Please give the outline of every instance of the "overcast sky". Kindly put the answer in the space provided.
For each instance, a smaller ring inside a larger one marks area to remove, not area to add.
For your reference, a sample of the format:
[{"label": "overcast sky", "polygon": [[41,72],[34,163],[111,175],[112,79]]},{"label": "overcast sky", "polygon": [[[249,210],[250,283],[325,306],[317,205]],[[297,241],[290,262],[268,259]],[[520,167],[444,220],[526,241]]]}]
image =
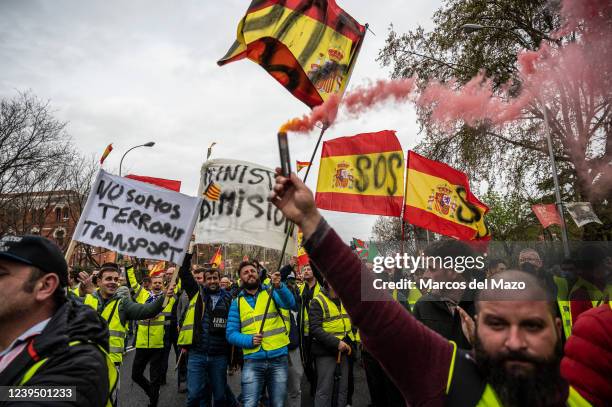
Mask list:
[{"label": "overcast sky", "polygon": [[[234,41],[238,22],[250,4],[249,0],[130,1],[4,0],[0,2],[0,98],[11,97],[18,91],[30,90],[41,99],[50,101],[57,117],[68,122],[67,130],[82,153],[99,157],[110,142],[115,148],[105,163],[105,168],[117,169],[123,152],[135,145],[155,140],[155,147],[136,149],[125,158],[122,172],[181,180],[182,192],[194,195],[197,191],[200,169],[210,142],[217,141],[212,157],[241,159],[273,167],[279,162],[275,131],[288,119],[306,113],[309,108],[292,96],[261,68],[246,59],[219,68],[216,63]],[[367,33],[349,88],[379,78],[387,78],[389,71],[374,60],[384,43],[390,23],[402,33],[419,25],[430,28],[432,14],[441,5],[439,0],[344,0],[337,3],[361,23],[368,23],[375,34]],[[404,150],[415,146],[419,138],[414,109],[408,105],[398,106],[388,105],[355,119],[339,123],[327,131],[324,140],[366,132],[388,129],[396,130]],[[325,212],[326,217],[346,241],[354,237],[369,238],[375,216]],[[291,159],[308,161],[318,133],[307,135],[290,135]],[[310,173],[308,185],[315,189],[318,170],[317,164]]]}]

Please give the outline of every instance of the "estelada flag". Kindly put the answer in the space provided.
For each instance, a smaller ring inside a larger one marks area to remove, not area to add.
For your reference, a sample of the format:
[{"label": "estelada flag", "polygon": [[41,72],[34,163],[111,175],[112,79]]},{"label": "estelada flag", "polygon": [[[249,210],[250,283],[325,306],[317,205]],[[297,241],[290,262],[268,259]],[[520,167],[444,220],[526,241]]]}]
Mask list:
[{"label": "estelada flag", "polygon": [[387,130],[374,133],[365,133],[350,137],[343,137],[324,142],[322,152],[316,194],[316,203],[318,208],[336,211],[391,216],[400,216],[403,202],[404,159],[402,149],[394,131]]},{"label": "estelada flag", "polygon": [[153,177],[146,176],[142,176],[130,174],[125,177],[132,179],[151,184],[173,191],[180,192],[181,185],[181,181],[165,179]]},{"label": "estelada flag", "polygon": [[149,277],[153,277],[162,273],[165,271],[165,261],[159,261],[153,266],[149,272]]},{"label": "estelada flag", "polygon": [[560,226],[562,223],[560,216],[558,212],[555,204],[536,204],[532,205],[532,209],[541,224],[543,228],[547,228],[551,225],[555,224]]},{"label": "estelada flag", "polygon": [[428,159],[412,151],[408,151],[406,185],[406,195],[404,218],[407,222],[443,235],[454,237],[461,240],[490,239],[490,233],[484,221],[484,217],[489,208],[475,197],[471,192],[467,175],[443,163]]},{"label": "estelada flag", "polygon": [[299,161],[296,160],[296,172],[298,173],[304,168],[310,167],[311,166],[311,162]]},{"label": "estelada flag", "polygon": [[210,261],[211,266],[214,268],[218,268],[223,271],[223,266],[221,250],[221,245],[216,251]]},{"label": "estelada flag", "polygon": [[112,143],[107,146],[100,159],[100,165],[102,165],[105,160],[112,150],[113,150]]},{"label": "estelada flag", "polygon": [[365,33],[365,28],[338,6],[334,0],[323,0],[314,2],[310,0],[253,0],[246,13],[238,25],[237,39],[225,55],[217,62],[220,66],[246,57],[260,65],[293,95],[311,108],[321,104],[333,94],[344,92],[362,40]]}]

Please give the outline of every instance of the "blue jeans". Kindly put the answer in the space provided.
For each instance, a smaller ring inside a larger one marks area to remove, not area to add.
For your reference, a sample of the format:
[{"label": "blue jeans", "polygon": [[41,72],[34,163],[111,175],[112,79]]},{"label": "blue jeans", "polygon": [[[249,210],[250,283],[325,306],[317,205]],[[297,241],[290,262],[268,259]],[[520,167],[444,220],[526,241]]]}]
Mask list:
[{"label": "blue jeans", "polygon": [[222,407],[226,405],[225,391],[227,384],[227,365],[228,363],[226,355],[218,356],[209,356],[205,354],[192,351],[189,351],[187,367],[187,407],[207,407],[209,404],[209,395],[206,394],[206,389],[212,392],[215,407]]},{"label": "blue jeans", "polygon": [[245,359],[242,371],[242,377],[241,382],[243,407],[256,407],[261,397],[264,387],[266,388],[270,399],[270,407],[283,407],[287,391],[288,360],[286,355],[269,359]]}]

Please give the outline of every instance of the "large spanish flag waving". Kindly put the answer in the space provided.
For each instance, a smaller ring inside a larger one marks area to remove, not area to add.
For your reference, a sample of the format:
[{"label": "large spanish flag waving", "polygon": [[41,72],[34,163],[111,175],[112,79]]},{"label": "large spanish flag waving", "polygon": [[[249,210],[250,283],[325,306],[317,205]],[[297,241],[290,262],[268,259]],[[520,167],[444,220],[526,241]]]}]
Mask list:
[{"label": "large spanish flag waving", "polygon": [[339,7],[334,0],[253,0],[245,15],[238,25],[237,39],[225,55],[217,63],[223,65],[247,57],[260,65],[297,98],[310,107],[321,104],[333,94],[342,93],[346,87],[349,76],[366,29]]},{"label": "large spanish flag waving", "polygon": [[403,202],[403,192],[404,166],[403,151],[394,131],[386,130],[374,133],[365,133],[350,137],[343,137],[324,142],[322,152],[316,195],[317,208],[337,211],[392,216],[400,216]]},{"label": "large spanish flag waving", "polygon": [[484,217],[489,208],[475,197],[471,192],[467,175],[445,164],[428,159],[410,150],[408,156],[404,218],[407,222],[434,232],[464,240],[482,239],[486,240],[490,239],[490,233],[484,222]]}]

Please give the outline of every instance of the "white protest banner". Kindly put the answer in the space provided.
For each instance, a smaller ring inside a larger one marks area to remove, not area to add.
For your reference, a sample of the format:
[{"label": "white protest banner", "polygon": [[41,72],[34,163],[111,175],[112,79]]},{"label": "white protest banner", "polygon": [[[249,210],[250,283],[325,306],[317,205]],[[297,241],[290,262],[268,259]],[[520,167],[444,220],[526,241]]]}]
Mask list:
[{"label": "white protest banner", "polygon": [[189,196],[135,180],[116,176],[100,170],[93,185],[73,236],[74,240],[94,246],[106,248],[126,255],[149,259],[166,260],[174,263],[181,264],[190,240],[200,207],[201,199]]},{"label": "white protest banner", "polygon": [[598,217],[595,213],[590,202],[575,202],[573,203],[568,203],[564,204],[566,208],[570,214],[572,218],[578,227],[582,227],[587,224],[592,222],[602,224],[601,220]]},{"label": "white protest banner", "polygon": [[[195,228],[195,243],[231,243],[255,245],[281,250],[290,224],[279,209],[267,200],[274,184],[274,170],[260,165],[243,161],[227,159],[214,159],[206,162],[202,165],[199,196],[204,196],[199,218]],[[295,236],[291,236],[287,246],[287,253],[296,253]],[[213,190],[217,193],[203,195],[211,181]]]}]

